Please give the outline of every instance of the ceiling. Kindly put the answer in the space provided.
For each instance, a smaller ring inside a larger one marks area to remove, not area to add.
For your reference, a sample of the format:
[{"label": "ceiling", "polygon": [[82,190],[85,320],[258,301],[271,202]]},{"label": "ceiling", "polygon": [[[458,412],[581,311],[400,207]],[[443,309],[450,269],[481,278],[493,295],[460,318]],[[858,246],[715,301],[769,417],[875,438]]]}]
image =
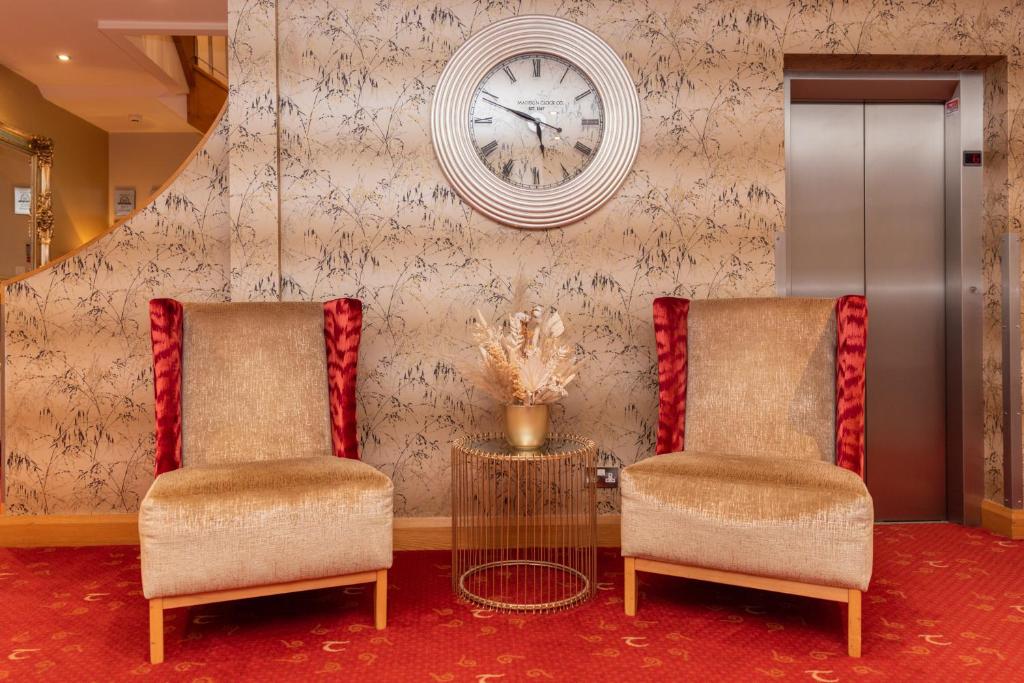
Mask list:
[{"label": "ceiling", "polygon": [[[165,74],[136,47],[138,35],[223,35],[227,24],[227,0],[22,0],[4,4],[0,48],[0,63],[37,85],[45,98],[108,132],[177,132],[194,131],[184,118],[184,85]],[[55,57],[62,52],[71,55],[71,61],[63,64]],[[141,123],[132,123],[133,115],[141,115]]]}]

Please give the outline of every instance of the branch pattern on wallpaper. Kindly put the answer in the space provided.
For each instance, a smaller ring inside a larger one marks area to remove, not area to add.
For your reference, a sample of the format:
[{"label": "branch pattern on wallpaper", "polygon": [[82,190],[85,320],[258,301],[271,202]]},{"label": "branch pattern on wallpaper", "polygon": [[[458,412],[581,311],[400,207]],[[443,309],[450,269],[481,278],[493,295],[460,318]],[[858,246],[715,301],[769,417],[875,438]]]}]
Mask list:
[{"label": "branch pattern on wallpaper", "polygon": [[[983,48],[958,27],[977,25],[997,51],[1013,30],[1010,5],[994,12],[995,22],[964,15],[953,3],[888,3],[879,11],[861,3],[815,5],[718,2],[693,7],[670,2],[560,2],[554,11],[597,32],[624,58],[642,98],[644,132],[635,171],[609,205],[584,222],[548,233],[526,233],[497,227],[470,211],[450,190],[431,152],[428,128],[431,90],[451,53],[479,28],[511,14],[553,10],[549,2],[453,2],[440,7],[414,1],[357,2],[344,12],[331,0],[300,0],[279,6],[282,165],[282,279],[285,298],[319,299],[331,296],[360,296],[367,304],[360,399],[364,456],[396,480],[399,514],[444,514],[447,510],[447,442],[459,433],[497,427],[496,417],[453,370],[452,358],[470,321],[462,313],[482,303],[488,316],[503,306],[516,270],[522,265],[539,273],[532,299],[563,311],[589,355],[576,392],[555,424],[594,436],[606,461],[626,464],[651,452],[655,398],[650,315],[651,298],[668,293],[696,298],[771,294],[773,277],[772,236],[784,226],[781,71],[784,52],[869,51],[975,53]],[[987,426],[990,491],[998,485],[997,428],[991,419]],[[987,373],[999,345],[989,337]]]},{"label": "branch pattern on wallpaper", "polygon": [[[784,53],[1010,54],[1007,92],[987,86],[987,159],[1007,141],[1016,153],[987,168],[985,251],[985,360],[987,491],[991,497],[1000,490],[999,321],[996,252],[999,233],[1020,228],[1024,205],[1024,127],[1021,123],[1024,65],[1014,46],[1024,43],[1024,0],[955,3],[951,0],[799,3],[723,0],[689,4],[670,0],[458,1],[432,4],[413,0],[229,0],[232,56],[252,55],[256,65],[232,70],[230,178],[224,125],[195,166],[154,207],[58,270],[35,276],[8,295],[8,394],[7,495],[13,512],[131,511],[150,483],[152,466],[152,395],[144,301],[155,294],[183,299],[273,298],[317,300],[349,295],[365,302],[357,412],[363,458],[395,479],[398,515],[437,515],[448,513],[448,443],[465,432],[498,429],[501,413],[455,371],[458,362],[470,356],[472,313],[478,306],[487,317],[506,308],[519,270],[536,276],[529,299],[558,308],[587,356],[576,389],[552,419],[555,427],[594,437],[606,464],[627,464],[653,453],[658,398],[650,302],[662,294],[697,298],[771,295],[773,288],[773,237],[784,226],[783,63]],[[615,199],[581,223],[547,233],[519,231],[492,224],[471,211],[449,188],[435,160],[429,136],[431,92],[447,60],[472,32],[500,18],[527,12],[556,12],[600,34],[624,60],[641,95],[643,134],[637,164]],[[166,203],[175,196],[199,212]]]},{"label": "branch pattern on wallpaper", "polygon": [[[529,301],[556,307],[578,334],[578,344],[588,355],[576,389],[554,417],[554,428],[584,433],[596,439],[605,462],[622,465],[653,452],[657,394],[650,307],[653,297],[666,293],[695,297],[771,294],[771,235],[781,227],[781,203],[770,188],[781,169],[775,160],[779,149],[761,146],[770,118],[751,126],[733,127],[731,120],[757,121],[763,103],[718,78],[723,59],[702,68],[708,90],[690,89],[683,74],[701,49],[682,16],[670,17],[671,5],[564,2],[557,13],[586,25],[612,44],[640,83],[645,129],[637,166],[616,197],[593,216],[567,228],[546,232],[519,231],[495,225],[469,210],[451,191],[435,159],[429,137],[431,91],[449,56],[477,29],[505,16],[550,8],[550,3],[449,3],[444,10],[413,2],[360,3],[345,13],[335,3],[312,0],[279,6],[282,163],[282,278],[285,298],[317,299],[344,294],[361,298],[366,305],[359,392],[363,457],[395,479],[397,514],[434,515],[448,513],[448,443],[462,433],[497,429],[500,411],[452,369],[474,352],[465,345],[476,307],[489,317],[506,307],[519,268],[536,277]],[[739,28],[715,28],[710,16],[699,21],[721,37],[738,37]]]},{"label": "branch pattern on wallpaper", "polygon": [[277,66],[276,0],[232,0],[229,4],[229,103],[234,115],[228,134],[230,174],[229,202],[231,221],[231,298],[238,300],[277,300],[280,296],[278,213],[278,106],[274,76]]},{"label": "branch pattern on wallpaper", "polygon": [[222,121],[203,149],[171,187],[131,220],[56,267],[7,287],[5,296],[6,376],[5,511],[16,514],[79,513],[136,510],[154,475],[153,393],[147,300],[154,297],[171,297],[192,301],[227,300],[228,291],[228,243],[226,121]]}]

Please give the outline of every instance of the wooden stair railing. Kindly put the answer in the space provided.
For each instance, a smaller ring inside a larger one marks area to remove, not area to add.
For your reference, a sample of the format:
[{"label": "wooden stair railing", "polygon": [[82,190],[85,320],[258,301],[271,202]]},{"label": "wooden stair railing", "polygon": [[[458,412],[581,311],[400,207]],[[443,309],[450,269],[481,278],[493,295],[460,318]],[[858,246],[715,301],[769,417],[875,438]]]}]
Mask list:
[{"label": "wooden stair railing", "polygon": [[202,132],[206,131],[215,123],[227,97],[227,87],[225,83],[211,75],[197,65],[196,36],[174,36],[173,39],[189,89],[187,100],[187,119],[189,124]]}]

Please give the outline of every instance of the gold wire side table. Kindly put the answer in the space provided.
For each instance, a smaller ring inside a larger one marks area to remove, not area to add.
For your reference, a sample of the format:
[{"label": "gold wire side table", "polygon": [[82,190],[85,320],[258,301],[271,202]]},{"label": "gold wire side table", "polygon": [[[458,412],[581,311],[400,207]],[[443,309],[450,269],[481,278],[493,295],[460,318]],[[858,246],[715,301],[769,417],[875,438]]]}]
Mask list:
[{"label": "gold wire side table", "polygon": [[543,447],[531,451],[515,450],[499,434],[462,437],[454,442],[452,450],[452,572],[454,592],[465,599],[499,611],[549,612],[578,605],[594,595],[596,578],[596,485],[594,474],[596,447],[592,440],[573,435],[552,435]]}]

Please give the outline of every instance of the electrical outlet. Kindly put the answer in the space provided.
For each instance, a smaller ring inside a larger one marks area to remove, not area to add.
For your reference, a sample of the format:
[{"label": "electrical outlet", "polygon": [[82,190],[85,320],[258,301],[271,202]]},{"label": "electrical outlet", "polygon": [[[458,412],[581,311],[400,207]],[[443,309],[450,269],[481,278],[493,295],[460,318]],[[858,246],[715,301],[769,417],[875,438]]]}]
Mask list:
[{"label": "electrical outlet", "polygon": [[617,488],[619,480],[619,467],[596,467],[596,484],[597,488]]}]

